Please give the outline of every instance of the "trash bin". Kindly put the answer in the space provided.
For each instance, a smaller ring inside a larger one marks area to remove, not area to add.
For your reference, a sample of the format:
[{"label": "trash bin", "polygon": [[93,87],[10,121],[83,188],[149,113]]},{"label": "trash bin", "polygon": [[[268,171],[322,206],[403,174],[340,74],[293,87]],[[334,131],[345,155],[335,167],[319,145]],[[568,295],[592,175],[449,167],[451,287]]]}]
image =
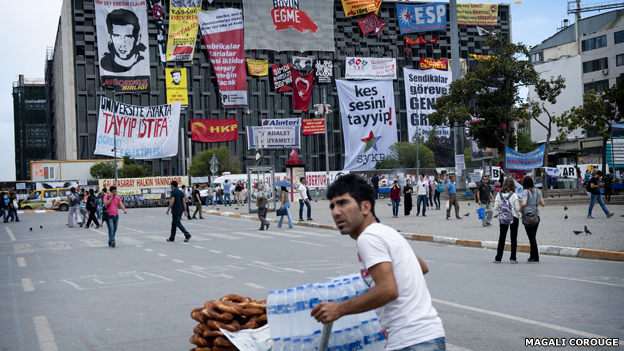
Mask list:
[{"label": "trash bin", "polygon": [[565,180],[564,185],[564,189],[572,189],[572,184],[576,185],[576,181],[574,180]]}]

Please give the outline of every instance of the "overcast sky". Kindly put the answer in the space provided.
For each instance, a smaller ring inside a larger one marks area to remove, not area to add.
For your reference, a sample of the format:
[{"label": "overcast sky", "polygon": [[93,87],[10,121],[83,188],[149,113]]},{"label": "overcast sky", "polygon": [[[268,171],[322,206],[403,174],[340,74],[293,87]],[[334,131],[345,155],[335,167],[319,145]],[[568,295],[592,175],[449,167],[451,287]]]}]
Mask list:
[{"label": "overcast sky", "polygon": [[[44,78],[46,47],[52,47],[56,36],[62,0],[34,0],[29,2],[17,1],[3,1],[4,14],[26,14],[26,16],[5,16],[3,28],[10,31],[0,37],[0,45],[3,49],[3,68],[0,72],[0,105],[5,107],[0,112],[0,144],[2,148],[0,155],[0,181],[8,181],[15,180],[15,161],[13,117],[12,84],[18,80],[18,75],[22,74],[27,78]],[[574,15],[567,15],[567,0],[524,0],[520,5],[511,5],[512,31],[513,42],[520,42],[532,46],[538,44],[554,34],[564,18],[568,18],[570,23],[574,22]],[[477,0],[460,2],[499,3],[500,1]],[[597,13],[590,13],[583,16],[587,17]],[[587,3],[593,3],[598,0],[592,0]],[[509,0],[512,4],[515,0]]]}]

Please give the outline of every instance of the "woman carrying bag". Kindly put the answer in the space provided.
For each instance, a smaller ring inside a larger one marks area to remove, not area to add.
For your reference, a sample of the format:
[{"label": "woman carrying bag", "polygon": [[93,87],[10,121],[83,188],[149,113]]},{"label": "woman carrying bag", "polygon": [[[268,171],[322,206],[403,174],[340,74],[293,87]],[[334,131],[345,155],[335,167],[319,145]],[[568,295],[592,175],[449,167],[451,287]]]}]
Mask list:
[{"label": "woman carrying bag", "polygon": [[495,257],[494,263],[499,263],[501,262],[505,246],[506,237],[508,229],[511,228],[510,236],[511,244],[511,251],[510,262],[513,264],[517,264],[516,254],[517,244],[517,238],[520,214],[520,201],[518,196],[515,192],[515,184],[512,178],[508,177],[503,183],[500,191],[496,198],[493,211],[499,211],[499,217],[500,231],[496,256]]},{"label": "woman carrying bag", "polygon": [[290,202],[288,198],[289,197],[289,193],[286,187],[282,186],[280,193],[281,200],[280,198],[281,204],[280,209],[277,210],[277,215],[279,215],[280,219],[278,224],[278,228],[281,228],[283,223],[284,217],[286,214],[289,224],[289,228],[293,228],[293,224],[291,216],[289,210],[290,206]]},{"label": "woman carrying bag", "polygon": [[540,213],[538,208],[538,204],[545,208],[545,203],[540,190],[535,188],[534,187],[534,182],[530,176],[525,176],[523,180],[523,189],[524,187],[521,204],[522,221],[530,243],[530,256],[527,263],[539,263],[539,257],[538,246],[536,240],[536,235],[540,220]]},{"label": "woman carrying bag", "polygon": [[399,185],[397,180],[395,180],[391,189],[390,193],[390,197],[392,202],[393,218],[398,218],[399,207],[400,201],[401,189]]},{"label": "woman carrying bag", "polygon": [[406,183],[403,193],[404,193],[404,215],[406,216],[410,216],[411,210],[413,206],[412,202],[412,198],[413,188],[410,183],[411,183],[411,180],[407,180]]},{"label": "woman carrying bag", "polygon": [[440,202],[440,194],[444,191],[444,187],[439,177],[437,177],[435,183],[434,182],[435,187],[434,194],[434,203],[436,207],[436,210],[440,210],[441,203]]},{"label": "woman carrying bag", "polygon": [[17,210],[19,206],[17,199],[16,193],[10,190],[9,195],[8,212],[7,219],[10,218],[10,221],[20,222],[18,215]]}]

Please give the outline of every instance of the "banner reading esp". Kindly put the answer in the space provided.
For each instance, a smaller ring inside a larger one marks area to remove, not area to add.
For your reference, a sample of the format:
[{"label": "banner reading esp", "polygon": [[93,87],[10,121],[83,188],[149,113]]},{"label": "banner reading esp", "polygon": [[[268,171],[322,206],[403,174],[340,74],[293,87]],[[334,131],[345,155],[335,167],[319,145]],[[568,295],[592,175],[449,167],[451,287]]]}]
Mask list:
[{"label": "banner reading esp", "polygon": [[201,0],[182,1],[180,0],[170,0],[170,8],[169,27],[167,47],[167,61],[188,61],[192,60],[197,36],[198,22],[196,12],[201,10]]},{"label": "banner reading esp", "polygon": [[351,17],[373,12],[377,14],[383,0],[341,0],[343,7],[344,12],[346,17]]},{"label": "banner reading esp", "polygon": [[446,20],[447,14],[446,7],[446,3],[435,3],[420,5],[406,5],[397,3],[396,6],[400,31],[401,34],[416,32],[431,31],[446,31]]},{"label": "banner reading esp", "polygon": [[185,68],[180,69],[176,68],[165,68],[166,74],[167,103],[171,104],[180,101],[183,107],[186,108],[188,104],[188,100],[187,79],[186,75],[187,69]]},{"label": "banner reading esp", "polygon": [[192,119],[191,124],[192,140],[199,142],[222,142],[236,140],[238,139],[238,127],[236,118],[229,119]]},{"label": "banner reading esp", "polygon": [[205,12],[201,11],[197,14],[204,42],[210,58],[211,63],[215,73],[221,97],[221,101],[224,108],[247,107],[247,87],[244,45],[243,18],[242,10],[229,8]]},{"label": "banner reading esp", "polygon": [[145,1],[119,2],[96,0],[95,4],[97,39],[100,79],[101,87],[113,86],[117,92],[137,93],[150,91],[150,68],[149,47],[147,26],[147,10]]},{"label": "banner reading esp", "polygon": [[124,104],[104,97],[100,97],[97,136],[94,154],[114,157],[114,135],[116,130],[117,157],[129,156],[136,159],[152,159],[177,156],[178,150],[179,120],[181,104],[177,102],[172,104],[144,107]]},{"label": "banner reading esp", "polygon": [[[434,127],[431,125],[427,116],[433,112],[432,106],[439,97],[448,93],[452,75],[450,71],[442,71],[434,69],[424,70],[415,70],[404,68],[405,95],[407,104],[408,132],[409,141],[413,140],[415,136],[419,135],[426,139],[429,133]],[[435,127],[438,137],[450,137],[450,129],[448,125]]]},{"label": "banner reading esp", "polygon": [[467,25],[490,26],[497,26],[498,4],[476,3],[458,3],[457,6],[458,25]]}]

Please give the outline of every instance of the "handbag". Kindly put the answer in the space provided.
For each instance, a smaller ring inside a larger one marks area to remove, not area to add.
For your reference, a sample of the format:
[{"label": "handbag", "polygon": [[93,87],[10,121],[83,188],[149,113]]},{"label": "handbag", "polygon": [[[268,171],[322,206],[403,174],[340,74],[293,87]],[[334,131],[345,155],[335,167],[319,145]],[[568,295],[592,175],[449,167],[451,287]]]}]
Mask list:
[{"label": "handbag", "polygon": [[287,209],[283,208],[278,208],[276,212],[276,216],[286,216],[287,214]]},{"label": "handbag", "polygon": [[[530,228],[536,226],[539,222],[539,217],[537,213],[537,208],[535,211],[528,213],[524,213],[522,219],[522,224],[526,227]],[[532,194],[532,190],[528,192],[529,196],[528,197],[530,198]],[[536,199],[536,208],[538,204]],[[527,205],[529,203],[528,199],[527,201]]]},{"label": "handbag", "polygon": [[447,210],[450,209],[450,201],[448,198],[446,201],[446,208]]},{"label": "handbag", "polygon": [[[101,218],[103,222],[106,222],[108,219],[109,218],[108,213],[108,206],[103,205],[102,207],[101,214]],[[104,203],[104,199],[103,197],[103,201]],[[105,196],[108,197],[108,196],[109,195]]]}]

